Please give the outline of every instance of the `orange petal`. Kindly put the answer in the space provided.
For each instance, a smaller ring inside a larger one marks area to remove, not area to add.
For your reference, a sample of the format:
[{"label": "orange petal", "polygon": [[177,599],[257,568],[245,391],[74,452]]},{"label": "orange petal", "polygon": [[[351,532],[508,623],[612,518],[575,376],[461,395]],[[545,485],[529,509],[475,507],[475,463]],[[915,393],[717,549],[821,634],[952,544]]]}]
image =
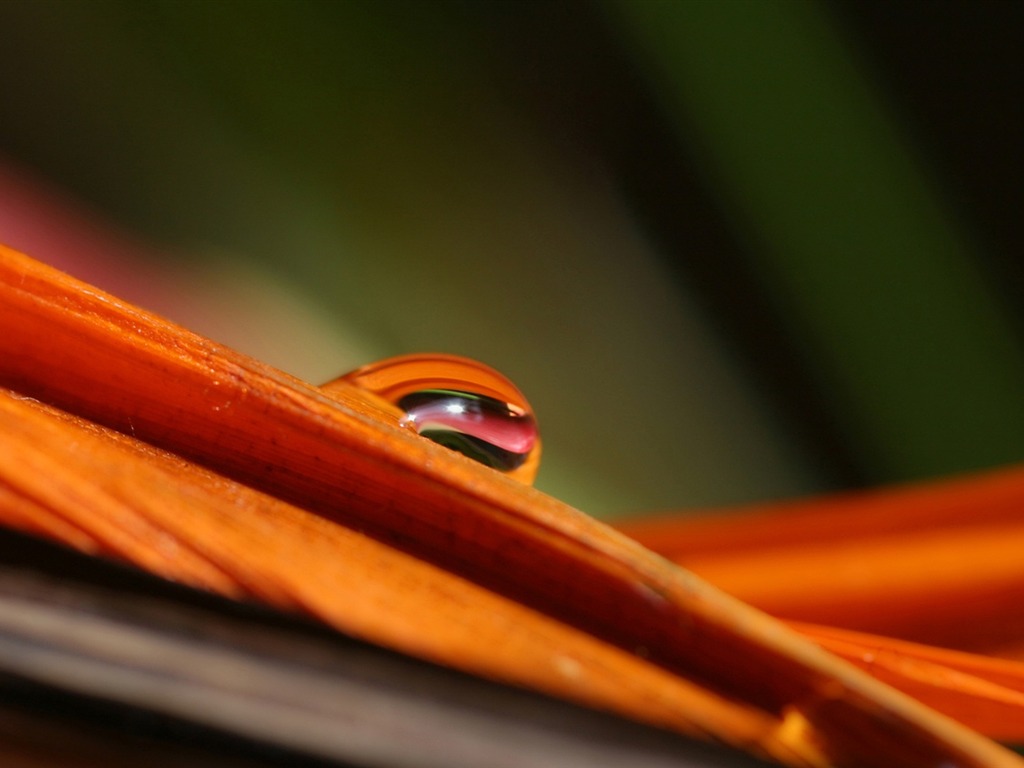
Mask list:
[{"label": "orange petal", "polygon": [[[332,523],[363,532],[614,645],[640,653],[653,665],[688,678],[715,696],[772,719],[777,727],[754,746],[796,765],[1022,765],[1020,760],[980,736],[881,684],[802,639],[776,621],[733,600],[618,533],[559,502],[396,427],[393,413],[368,400],[359,390],[338,386],[327,396],[316,389],[109,297],[13,252],[0,247],[0,380],[17,390],[187,456],[251,486],[298,505]],[[308,566],[305,558],[288,561],[299,580]],[[482,643],[475,657],[486,657],[491,649]],[[478,611],[472,610],[462,620],[476,622]]]},{"label": "orange petal", "polygon": [[1009,656],[1024,640],[1024,613],[1018,608],[1024,588],[1024,520],[1024,469],[1014,469],[914,486],[759,507],[715,516],[672,516],[620,522],[619,529],[654,550],[687,567],[732,594],[778,617],[860,630],[930,644]]},{"label": "orange petal", "polygon": [[129,438],[0,389],[0,523],[55,539],[84,551],[126,561],[165,577],[239,599],[256,599],[287,611],[308,613],[354,636],[473,673],[535,689],[694,735],[712,735],[742,745],[763,741],[771,750],[778,723],[764,713],[721,698],[622,650],[377,541]]},{"label": "orange petal", "polygon": [[1024,741],[1024,663],[997,659],[828,627],[797,623],[792,626],[824,648],[860,667],[874,676],[966,725],[993,738],[1014,742]]}]

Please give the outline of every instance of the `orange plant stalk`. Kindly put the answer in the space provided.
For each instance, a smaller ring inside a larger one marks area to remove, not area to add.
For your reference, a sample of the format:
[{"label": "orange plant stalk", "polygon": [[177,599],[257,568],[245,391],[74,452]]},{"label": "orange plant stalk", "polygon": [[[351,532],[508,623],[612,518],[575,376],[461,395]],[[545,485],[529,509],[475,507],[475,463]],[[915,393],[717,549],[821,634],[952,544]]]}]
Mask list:
[{"label": "orange plant stalk", "polygon": [[[95,551],[119,555],[178,579],[179,562],[204,567],[214,589],[236,590],[316,615],[363,637],[483,674],[550,690],[598,706],[628,711],[625,668],[649,670],[649,683],[667,696],[660,711],[677,712],[673,723],[649,712],[637,715],[690,732],[699,731],[791,765],[1020,766],[1022,761],[983,737],[898,693],[602,524],[548,497],[398,427],[396,411],[357,388],[335,385],[328,394],[130,306],[5,248],[0,248],[0,383],[10,388],[9,404],[36,397],[73,415],[10,407],[11,423],[34,425],[10,457],[39,440],[32,464],[5,473],[0,508],[5,520]],[[350,596],[330,588],[292,593],[309,568],[319,569],[318,585],[363,583],[368,574],[353,555],[353,571],[333,547],[306,547],[323,530],[328,541],[371,541],[404,560],[398,578],[422,587],[420,602],[369,601],[362,606],[358,631],[341,619]],[[475,649],[449,641],[451,622],[475,626],[518,622],[528,612],[572,631],[536,628],[530,643],[549,632],[546,643],[505,654],[483,642]],[[165,556],[160,536],[184,501],[170,490],[172,477],[212,471],[200,485],[208,490],[197,516],[173,536],[184,543],[182,558]],[[605,665],[556,654],[569,635],[596,655],[614,647],[617,661]],[[29,481],[40,465],[59,478],[68,469],[61,494]],[[245,525],[255,519],[273,527],[273,536],[255,541]],[[122,444],[130,434],[133,462],[98,446]],[[159,493],[144,492],[147,471],[165,472]],[[285,566],[273,575],[243,554],[265,552],[267,562]],[[610,700],[573,681],[581,669],[591,689],[611,691]],[[474,596],[449,600],[439,594],[465,589]],[[146,445],[174,451],[192,468]],[[41,438],[57,422],[58,439]],[[90,517],[107,519],[95,532]]]}]

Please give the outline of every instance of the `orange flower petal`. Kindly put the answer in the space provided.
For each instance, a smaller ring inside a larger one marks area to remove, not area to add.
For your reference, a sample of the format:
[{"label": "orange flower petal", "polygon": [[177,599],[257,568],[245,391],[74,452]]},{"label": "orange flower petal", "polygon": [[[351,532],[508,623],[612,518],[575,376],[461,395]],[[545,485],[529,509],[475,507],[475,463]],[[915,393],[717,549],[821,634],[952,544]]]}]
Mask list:
[{"label": "orange flower petal", "polygon": [[[191,458],[262,491],[298,505],[336,526],[357,530],[604,641],[642,655],[652,665],[690,680],[718,699],[772,720],[773,732],[749,745],[795,765],[1022,765],[1020,760],[969,730],[881,684],[802,639],[776,621],[728,597],[600,523],[544,495],[396,427],[393,414],[354,389],[333,388],[331,396],[87,287],[9,250],[0,248],[0,380],[24,395],[40,398]],[[736,741],[735,726],[713,717],[716,733]],[[308,567],[308,557],[287,562],[299,581]],[[271,595],[276,586],[253,571],[259,591]],[[469,658],[486,658],[492,651],[484,642]],[[204,553],[220,544],[203,531]],[[429,585],[419,611],[430,610]],[[471,610],[462,619],[476,623],[479,610]],[[338,561],[334,551],[319,556]]]}]

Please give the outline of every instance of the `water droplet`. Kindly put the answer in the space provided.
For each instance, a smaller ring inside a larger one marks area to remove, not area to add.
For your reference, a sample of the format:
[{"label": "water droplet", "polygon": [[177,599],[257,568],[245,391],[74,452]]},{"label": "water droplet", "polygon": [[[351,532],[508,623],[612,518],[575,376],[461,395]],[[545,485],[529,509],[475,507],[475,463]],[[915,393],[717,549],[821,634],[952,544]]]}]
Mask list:
[{"label": "water droplet", "polygon": [[[393,357],[358,369],[336,380],[365,389],[386,400],[404,412],[401,425],[414,430],[420,435],[529,484],[536,476],[540,455],[540,439],[532,412],[522,393],[505,377],[493,369],[474,360],[451,355],[432,354]],[[335,382],[324,385],[327,389]]]}]

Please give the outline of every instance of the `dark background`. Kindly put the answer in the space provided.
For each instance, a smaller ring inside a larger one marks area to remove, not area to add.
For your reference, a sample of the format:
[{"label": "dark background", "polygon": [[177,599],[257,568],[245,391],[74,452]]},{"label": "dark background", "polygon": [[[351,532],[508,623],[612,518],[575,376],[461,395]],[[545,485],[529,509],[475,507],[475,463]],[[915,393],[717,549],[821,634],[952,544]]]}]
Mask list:
[{"label": "dark background", "polygon": [[438,350],[475,356],[507,372],[532,399],[546,437],[542,488],[601,515],[649,508],[722,505],[929,477],[1015,462],[1024,457],[1024,253],[1021,138],[1024,133],[1024,5],[998,1],[513,1],[257,2],[0,0],[3,58],[0,81],[0,240],[315,382],[391,353]]}]

